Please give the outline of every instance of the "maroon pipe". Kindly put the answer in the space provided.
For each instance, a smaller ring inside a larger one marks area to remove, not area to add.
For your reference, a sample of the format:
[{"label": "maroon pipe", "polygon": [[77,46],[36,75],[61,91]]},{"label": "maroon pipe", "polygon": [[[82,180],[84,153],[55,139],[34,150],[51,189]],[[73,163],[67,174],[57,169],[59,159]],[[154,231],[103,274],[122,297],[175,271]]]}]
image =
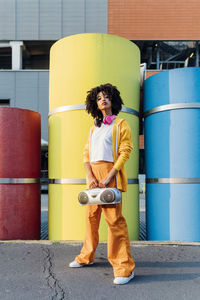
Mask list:
[{"label": "maroon pipe", "polygon": [[[40,179],[40,164],[41,142],[41,121],[40,114],[36,112],[24,109],[5,107],[0,107],[0,180],[4,178],[31,178]],[[27,239],[40,239],[40,222],[41,217],[40,198],[40,184],[35,183],[21,184],[4,184],[0,183],[0,240]]]}]

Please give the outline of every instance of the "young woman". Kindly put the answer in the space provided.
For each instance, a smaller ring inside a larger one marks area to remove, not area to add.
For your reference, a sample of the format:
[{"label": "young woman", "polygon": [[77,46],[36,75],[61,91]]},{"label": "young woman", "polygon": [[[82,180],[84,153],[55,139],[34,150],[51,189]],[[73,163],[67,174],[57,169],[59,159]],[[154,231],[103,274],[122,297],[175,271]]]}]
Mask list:
[{"label": "young woman", "polygon": [[[94,88],[88,92],[86,100],[86,109],[92,116],[95,120],[95,125],[90,129],[89,140],[84,150],[84,165],[86,170],[87,186],[90,190],[94,188],[116,187],[122,192],[127,191],[127,180],[124,168],[124,163],[129,157],[132,148],[131,130],[126,120],[117,118],[116,117],[122,107],[123,102],[119,92],[116,87],[109,84],[105,84]],[[76,257],[74,261],[69,264],[70,267],[81,267],[87,265],[93,264],[95,253],[99,240],[98,230],[101,216],[101,212],[103,212],[105,220],[108,226],[108,259],[113,268],[115,278],[114,279],[114,284],[124,284],[130,281],[134,276],[134,272],[135,264],[131,256],[131,252],[126,221],[122,214],[122,202],[118,204],[104,205],[90,205],[86,206],[86,233],[83,247],[80,254]]]}]

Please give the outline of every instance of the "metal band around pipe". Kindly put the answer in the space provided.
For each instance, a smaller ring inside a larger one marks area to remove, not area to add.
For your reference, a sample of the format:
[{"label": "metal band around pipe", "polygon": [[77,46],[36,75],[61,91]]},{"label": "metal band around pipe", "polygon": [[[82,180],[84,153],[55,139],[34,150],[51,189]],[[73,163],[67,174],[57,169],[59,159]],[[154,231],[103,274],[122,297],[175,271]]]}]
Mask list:
[{"label": "metal band around pipe", "polygon": [[139,179],[128,179],[127,182],[129,184],[139,184]]},{"label": "metal band around pipe", "polygon": [[0,184],[40,184],[40,178],[0,178]]},{"label": "metal band around pipe", "polygon": [[138,112],[135,110],[131,108],[123,106],[121,111],[123,112],[132,114],[138,117],[139,117],[139,112]]},{"label": "metal band around pipe", "polygon": [[146,181],[146,183],[156,183],[173,184],[185,184],[200,183],[200,178],[147,178]]},{"label": "metal band around pipe", "polygon": [[[86,105],[84,104],[80,104],[76,105],[71,105],[63,106],[56,108],[49,112],[48,116],[50,117],[51,115],[61,112],[76,110],[84,110],[86,109]],[[139,112],[138,112],[135,110],[131,108],[127,107],[125,107],[123,106],[121,111],[127,113],[129,113],[138,117],[139,117]]]},{"label": "metal band around pipe", "polygon": [[159,106],[146,111],[147,112],[144,112],[143,116],[146,117],[152,114],[169,110],[184,109],[195,109],[195,108],[199,109],[200,107],[200,103],[194,102],[196,103],[182,103],[168,104]]},{"label": "metal band around pipe", "polygon": [[49,179],[49,184],[81,184],[79,185],[83,184],[86,184],[86,179],[82,179],[70,178],[64,178],[60,179]]},{"label": "metal band around pipe", "polygon": [[[49,179],[49,184],[81,184],[79,185],[83,184],[86,184],[86,179],[69,178],[64,178],[62,179]],[[138,184],[139,182],[139,180],[137,179],[128,179],[128,184]]]}]

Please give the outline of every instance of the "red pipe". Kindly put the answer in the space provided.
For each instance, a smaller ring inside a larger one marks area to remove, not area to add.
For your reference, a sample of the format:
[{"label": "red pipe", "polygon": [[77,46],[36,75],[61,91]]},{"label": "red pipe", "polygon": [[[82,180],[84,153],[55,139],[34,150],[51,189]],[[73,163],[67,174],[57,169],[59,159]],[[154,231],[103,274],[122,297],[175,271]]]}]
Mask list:
[{"label": "red pipe", "polygon": [[[41,141],[41,121],[40,114],[36,112],[24,109],[5,107],[0,107],[0,181],[4,178],[27,178],[40,179],[40,163]],[[4,240],[15,239],[40,239],[40,217],[41,213],[40,204],[40,183],[6,184],[0,183],[0,239]]]}]

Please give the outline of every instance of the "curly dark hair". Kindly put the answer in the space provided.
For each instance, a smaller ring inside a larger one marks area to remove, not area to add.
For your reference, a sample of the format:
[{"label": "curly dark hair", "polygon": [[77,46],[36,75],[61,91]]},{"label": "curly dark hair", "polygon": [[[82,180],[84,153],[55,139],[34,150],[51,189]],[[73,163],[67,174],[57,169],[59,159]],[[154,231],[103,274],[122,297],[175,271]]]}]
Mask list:
[{"label": "curly dark hair", "polygon": [[100,92],[106,93],[111,101],[112,105],[112,114],[114,115],[118,115],[122,108],[123,101],[121,98],[120,93],[117,88],[118,87],[111,85],[113,84],[106,83],[108,84],[103,84],[94,88],[87,92],[88,94],[86,98],[86,109],[88,113],[92,115],[92,117],[96,119],[99,124],[103,121],[103,116],[102,112],[98,109],[97,102],[97,94]]}]

